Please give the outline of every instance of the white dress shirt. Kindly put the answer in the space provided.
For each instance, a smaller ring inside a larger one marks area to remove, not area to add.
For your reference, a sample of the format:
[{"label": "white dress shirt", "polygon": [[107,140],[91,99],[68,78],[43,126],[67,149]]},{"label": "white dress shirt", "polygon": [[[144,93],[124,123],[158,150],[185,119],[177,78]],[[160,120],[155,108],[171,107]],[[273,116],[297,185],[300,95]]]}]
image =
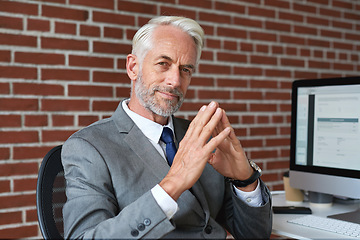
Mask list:
[{"label": "white dress shirt", "polygon": [[[168,127],[174,132],[173,122],[170,116],[167,124],[163,126],[155,122],[143,117],[136,113],[130,110],[127,105],[129,99],[122,102],[122,106],[124,110],[137,126],[149,140],[160,154],[163,158],[167,164],[166,155],[166,144],[161,141],[160,138],[164,127]],[[157,184],[151,191],[155,199],[166,215],[170,220],[178,210],[178,204],[166,193],[164,189]],[[251,206],[261,206],[263,202],[262,199],[261,190],[258,183],[257,187],[254,191],[250,192],[244,192],[234,187],[235,192],[238,197]]]}]

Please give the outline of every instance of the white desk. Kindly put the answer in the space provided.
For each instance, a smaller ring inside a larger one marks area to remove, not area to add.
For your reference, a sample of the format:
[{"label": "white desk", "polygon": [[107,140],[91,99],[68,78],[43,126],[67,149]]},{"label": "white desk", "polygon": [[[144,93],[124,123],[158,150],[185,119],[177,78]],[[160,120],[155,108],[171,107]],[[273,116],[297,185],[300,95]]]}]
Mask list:
[{"label": "white desk", "polygon": [[[302,239],[352,239],[351,237],[338,234],[315,229],[309,227],[305,227],[290,223],[286,222],[288,220],[303,216],[302,214],[298,215],[294,214],[273,214],[273,227],[272,232],[277,235],[284,236],[289,238]],[[308,202],[304,202],[297,205],[300,206],[310,207],[313,215],[325,217],[329,215],[347,212],[354,211],[359,208],[359,204],[347,205],[339,204],[335,204],[331,207],[325,208],[314,207],[310,206]],[[284,193],[274,193],[272,197],[273,201],[273,206],[296,206],[295,204],[286,202],[285,199]]]}]

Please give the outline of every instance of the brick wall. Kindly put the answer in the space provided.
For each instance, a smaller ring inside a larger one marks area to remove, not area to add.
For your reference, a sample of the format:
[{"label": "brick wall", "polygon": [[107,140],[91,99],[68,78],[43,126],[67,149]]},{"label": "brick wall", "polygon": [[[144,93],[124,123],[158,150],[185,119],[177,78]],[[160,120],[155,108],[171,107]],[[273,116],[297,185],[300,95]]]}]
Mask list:
[{"label": "brick wall", "polygon": [[42,158],[53,146],[63,143],[73,132],[95,121],[111,115],[120,100],[129,96],[130,82],[124,69],[126,56],[131,50],[131,39],[135,31],[151,17],[163,14],[184,15],[197,20],[205,28],[206,42],[198,73],[194,77],[185,102],[179,115],[191,119],[200,107],[213,99],[217,100],[227,112],[239,138],[250,157],[260,164],[264,171],[263,179],[273,191],[282,189],[281,174],[288,168],[290,128],[290,87],[293,79],[360,75],[359,53],[360,49],[360,2],[349,0],[303,0],[299,1],[263,0],[172,0],[151,1],[92,0],[0,0],[0,238],[17,237],[39,237],[35,203],[35,193],[38,168]]}]

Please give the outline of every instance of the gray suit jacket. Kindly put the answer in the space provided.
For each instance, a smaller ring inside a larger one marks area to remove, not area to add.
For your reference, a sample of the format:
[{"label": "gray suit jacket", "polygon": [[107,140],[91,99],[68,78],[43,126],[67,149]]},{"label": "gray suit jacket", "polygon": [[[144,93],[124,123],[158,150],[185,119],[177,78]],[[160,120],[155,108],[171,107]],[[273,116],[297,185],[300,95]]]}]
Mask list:
[{"label": "gray suit jacket", "polygon": [[[168,220],[166,216],[155,200],[150,190],[164,178],[169,169],[167,163],[124,111],[121,104],[111,118],[102,120],[83,129],[71,136],[64,144],[62,150],[62,157],[67,185],[66,192],[68,200],[63,209],[65,238],[123,238],[127,239],[142,238],[209,238],[224,239],[226,235],[225,227],[235,238],[269,238],[271,231],[272,219],[270,194],[264,183],[260,182],[264,198],[267,202],[264,206],[255,208],[249,206],[234,195],[230,185],[225,183],[224,178],[209,165],[205,167],[203,174],[191,190],[185,191],[178,200],[179,210],[174,216],[172,220]],[[176,138],[178,142],[183,138],[189,123],[185,120],[173,118]]]}]

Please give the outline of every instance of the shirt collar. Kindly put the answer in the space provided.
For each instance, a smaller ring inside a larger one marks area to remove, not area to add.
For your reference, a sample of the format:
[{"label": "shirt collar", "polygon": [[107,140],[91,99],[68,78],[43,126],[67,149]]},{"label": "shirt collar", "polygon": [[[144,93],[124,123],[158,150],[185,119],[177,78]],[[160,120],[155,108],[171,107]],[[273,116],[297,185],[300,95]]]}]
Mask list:
[{"label": "shirt collar", "polygon": [[173,122],[172,117],[168,117],[168,123],[165,125],[161,125],[138,114],[129,109],[128,105],[127,105],[130,99],[127,99],[122,102],[122,106],[124,110],[127,114],[134,122],[147,138],[156,143],[159,143],[160,137],[162,133],[163,129],[163,127],[168,127],[174,132]]}]

